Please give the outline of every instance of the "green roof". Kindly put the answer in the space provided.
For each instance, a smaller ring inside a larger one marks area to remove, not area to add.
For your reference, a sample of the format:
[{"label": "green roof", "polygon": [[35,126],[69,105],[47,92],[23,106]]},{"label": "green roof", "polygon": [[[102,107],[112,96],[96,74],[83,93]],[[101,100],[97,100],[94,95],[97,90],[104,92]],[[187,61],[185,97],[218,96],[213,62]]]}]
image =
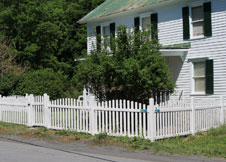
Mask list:
[{"label": "green roof", "polygon": [[124,12],[130,10],[140,8],[159,3],[168,1],[170,0],[107,0],[98,7],[92,11],[80,20],[78,21],[81,23],[86,23],[95,19],[99,19],[105,17],[115,14]]}]

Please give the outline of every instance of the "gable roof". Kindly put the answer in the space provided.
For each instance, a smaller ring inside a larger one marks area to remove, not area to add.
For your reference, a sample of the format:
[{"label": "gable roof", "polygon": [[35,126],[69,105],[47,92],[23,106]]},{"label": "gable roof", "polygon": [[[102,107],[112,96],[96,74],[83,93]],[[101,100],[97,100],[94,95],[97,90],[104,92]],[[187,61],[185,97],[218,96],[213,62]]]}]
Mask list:
[{"label": "gable roof", "polygon": [[115,14],[120,13],[127,11],[144,7],[149,6],[160,3],[165,2],[170,0],[106,0],[105,2],[101,4],[101,5],[89,13],[84,17],[80,20],[77,22],[82,23],[86,23],[92,20],[99,19]]}]

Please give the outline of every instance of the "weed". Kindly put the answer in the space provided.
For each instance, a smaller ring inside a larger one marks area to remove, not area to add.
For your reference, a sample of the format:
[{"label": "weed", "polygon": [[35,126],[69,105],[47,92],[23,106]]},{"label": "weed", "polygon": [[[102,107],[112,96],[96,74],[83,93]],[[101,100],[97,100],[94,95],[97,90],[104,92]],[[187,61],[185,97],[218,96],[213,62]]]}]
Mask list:
[{"label": "weed", "polygon": [[96,134],[96,139],[99,140],[104,140],[108,138],[106,137],[108,137],[106,133],[102,133],[97,135]]},{"label": "weed", "polygon": [[59,130],[61,131],[57,131],[56,130],[55,135],[60,136],[74,136],[75,132],[66,130]]}]

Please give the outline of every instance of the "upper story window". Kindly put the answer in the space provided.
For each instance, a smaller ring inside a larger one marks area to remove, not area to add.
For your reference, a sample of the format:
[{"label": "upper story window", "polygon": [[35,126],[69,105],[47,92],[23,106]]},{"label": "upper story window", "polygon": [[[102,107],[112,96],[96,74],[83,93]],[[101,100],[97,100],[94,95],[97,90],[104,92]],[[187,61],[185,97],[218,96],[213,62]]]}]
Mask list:
[{"label": "upper story window", "polygon": [[142,20],[142,28],[144,29],[148,29],[148,27],[149,27],[151,23],[151,19],[149,15],[148,17],[143,17]]},{"label": "upper story window", "polygon": [[107,37],[111,36],[110,35],[110,26],[104,26],[103,29],[103,35]]},{"label": "upper story window", "polygon": [[190,6],[184,7],[182,8],[183,22],[183,39],[186,40],[202,37],[211,37],[212,35],[212,7],[211,2],[205,2],[207,3],[203,3],[203,5]]},{"label": "upper story window", "polygon": [[104,47],[101,45],[105,45],[105,47],[109,50],[113,48],[113,41],[111,41],[111,38],[115,38],[116,24],[114,23],[109,23],[111,24],[107,24],[101,25],[96,27],[96,35],[97,33],[96,42],[96,46],[98,51],[102,51],[100,50]]},{"label": "upper story window", "polygon": [[103,26],[103,34],[104,40],[105,42],[103,43],[108,43],[105,45],[109,46],[110,40],[110,26],[109,25],[107,26]]},{"label": "upper story window", "polygon": [[[140,20],[140,17],[138,17],[134,18],[135,33],[136,32],[140,29],[140,26],[142,27],[142,28],[147,29],[150,27],[151,27],[151,38],[154,39],[158,39],[158,13],[153,13],[151,14],[149,15],[151,16],[146,16],[141,18],[141,21]],[[140,22],[143,24],[140,25]]]},{"label": "upper story window", "polygon": [[191,21],[192,25],[192,31],[193,37],[202,36],[204,35],[204,21],[203,6],[200,6],[196,7],[192,7],[191,9],[192,23]]}]

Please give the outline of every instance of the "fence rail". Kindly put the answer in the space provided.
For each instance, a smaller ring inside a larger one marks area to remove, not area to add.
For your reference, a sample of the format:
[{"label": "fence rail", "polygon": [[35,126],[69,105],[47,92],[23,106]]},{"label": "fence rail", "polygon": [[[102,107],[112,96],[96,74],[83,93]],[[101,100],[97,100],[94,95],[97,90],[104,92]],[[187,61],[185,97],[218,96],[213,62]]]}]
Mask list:
[{"label": "fence rail", "polygon": [[85,97],[84,101],[73,99],[61,99],[50,101],[49,96],[45,94],[44,96],[34,96],[32,95],[20,96],[0,97],[0,121],[12,123],[16,123],[31,126],[43,126],[51,129],[68,130],[93,134],[106,133],[113,136],[117,136],[140,137],[149,139],[153,141],[159,139],[185,135],[193,134],[199,131],[205,131],[209,129],[218,127],[221,125],[226,123],[226,97],[219,97],[210,99],[196,98],[185,99],[181,100],[177,99],[166,100],[163,102],[157,104],[154,99],[151,98],[148,105],[126,100],[114,100],[103,102],[97,102],[94,97]]}]

